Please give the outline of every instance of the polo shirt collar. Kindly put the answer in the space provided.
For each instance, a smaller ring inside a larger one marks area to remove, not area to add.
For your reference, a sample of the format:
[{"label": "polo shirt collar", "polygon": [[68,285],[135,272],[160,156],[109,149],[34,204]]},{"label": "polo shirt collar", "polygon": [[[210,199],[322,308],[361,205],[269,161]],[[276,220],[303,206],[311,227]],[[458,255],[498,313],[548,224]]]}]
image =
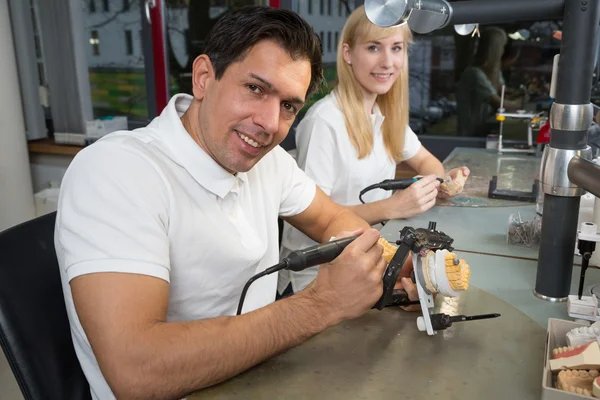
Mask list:
[{"label": "polo shirt collar", "polygon": [[248,180],[245,172],[238,172],[235,176],[223,168],[194,141],[183,125],[180,118],[191,105],[193,97],[186,94],[179,94],[172,97],[158,119],[159,129],[164,141],[171,150],[174,161],[187,170],[197,183],[223,199],[227,194]]},{"label": "polo shirt collar", "polygon": [[379,106],[376,102],[373,107],[373,111],[370,115],[370,119],[372,124],[372,128],[375,135],[376,134],[381,131],[381,129],[383,122],[385,118],[381,112]]}]

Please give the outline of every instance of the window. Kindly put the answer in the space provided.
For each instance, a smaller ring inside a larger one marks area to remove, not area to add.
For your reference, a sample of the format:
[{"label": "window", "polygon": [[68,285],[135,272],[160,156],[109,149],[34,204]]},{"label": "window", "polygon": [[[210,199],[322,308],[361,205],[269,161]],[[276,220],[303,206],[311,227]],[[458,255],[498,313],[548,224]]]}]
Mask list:
[{"label": "window", "polygon": [[313,9],[313,0],[308,0],[308,14],[311,15],[312,15]]},{"label": "window", "polygon": [[327,0],[327,11],[328,11],[327,13],[330,17],[332,14],[332,0]]},{"label": "window", "polygon": [[339,36],[339,32],[336,31],[335,34],[335,48],[337,52],[338,46]]},{"label": "window", "polygon": [[130,30],[125,30],[125,38],[126,54],[128,55],[132,55],[133,53],[133,48],[132,31]]},{"label": "window", "polygon": [[96,30],[92,30],[91,32],[90,43],[92,46],[92,51],[94,56],[100,56],[99,41],[98,31]]},{"label": "window", "polygon": [[331,32],[332,31],[328,31],[327,34],[327,51],[330,52],[332,51],[331,42],[332,37]]},{"label": "window", "polygon": [[320,15],[324,15],[324,0],[320,0]]},{"label": "window", "polygon": [[320,31],[320,36],[321,44],[324,48],[324,32],[322,31]]},{"label": "window", "polygon": [[103,0],[103,10],[104,12],[108,12],[110,11],[109,8],[109,0]]},{"label": "window", "polygon": [[96,11],[96,7],[95,0],[89,0],[89,6],[88,4],[89,12],[91,13],[95,13]]},{"label": "window", "polygon": [[342,17],[343,5],[342,0],[338,0],[338,16]]},{"label": "window", "polygon": [[130,9],[130,4],[129,0],[123,0],[123,5],[122,10],[125,11],[129,11]]}]

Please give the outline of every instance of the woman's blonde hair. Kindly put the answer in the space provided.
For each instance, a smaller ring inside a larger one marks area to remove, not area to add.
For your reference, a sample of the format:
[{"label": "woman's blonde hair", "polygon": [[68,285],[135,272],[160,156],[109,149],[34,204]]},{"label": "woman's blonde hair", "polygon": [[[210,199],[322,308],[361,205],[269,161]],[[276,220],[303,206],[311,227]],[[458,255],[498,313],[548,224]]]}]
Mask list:
[{"label": "woman's blonde hair", "polygon": [[363,5],[352,12],[347,21],[342,31],[337,50],[337,71],[338,83],[334,92],[344,115],[346,127],[352,144],[357,151],[359,159],[367,157],[373,149],[373,138],[372,125],[368,114],[364,107],[361,87],[354,75],[351,66],[346,63],[343,57],[343,46],[345,42],[351,49],[358,44],[380,40],[388,37],[398,32],[402,32],[404,39],[404,62],[400,74],[388,92],[382,95],[378,95],[376,102],[385,118],[382,127],[383,139],[388,155],[396,162],[401,161],[404,144],[405,131],[409,121],[408,51],[408,46],[412,39],[412,35],[406,23],[400,26],[386,28],[377,26],[369,21],[364,10]]},{"label": "woman's blonde hair", "polygon": [[473,65],[480,68],[486,75],[495,87],[499,89],[501,86],[500,80],[501,70],[501,61],[508,38],[505,30],[495,26],[483,27],[480,32],[481,36],[479,42]]}]

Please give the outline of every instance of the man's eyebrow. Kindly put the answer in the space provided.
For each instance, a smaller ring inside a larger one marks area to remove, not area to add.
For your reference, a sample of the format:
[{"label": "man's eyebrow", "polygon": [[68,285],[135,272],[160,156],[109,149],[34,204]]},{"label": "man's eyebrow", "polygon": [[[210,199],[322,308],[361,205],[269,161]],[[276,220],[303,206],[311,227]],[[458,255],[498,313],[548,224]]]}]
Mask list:
[{"label": "man's eyebrow", "polygon": [[[250,73],[250,77],[260,82],[270,90],[275,93],[279,93],[279,91],[267,80],[253,73]],[[306,101],[298,97],[291,97],[293,98],[285,99],[286,103],[287,102],[295,104],[301,106],[303,106],[305,102]]]}]

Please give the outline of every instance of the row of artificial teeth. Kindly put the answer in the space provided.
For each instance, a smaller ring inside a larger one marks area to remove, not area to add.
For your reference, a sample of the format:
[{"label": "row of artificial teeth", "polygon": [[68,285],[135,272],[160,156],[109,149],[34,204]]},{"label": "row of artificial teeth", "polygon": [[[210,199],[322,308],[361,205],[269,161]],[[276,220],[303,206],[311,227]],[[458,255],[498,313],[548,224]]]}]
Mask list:
[{"label": "row of artificial teeth", "polygon": [[598,377],[600,374],[599,370],[595,370],[591,369],[593,370],[563,370],[558,373],[562,377],[576,377],[585,379],[586,378],[594,378]]},{"label": "row of artificial teeth", "polygon": [[567,392],[572,393],[578,394],[586,396],[591,396],[592,392],[588,389],[586,389],[574,386],[575,385],[569,385],[571,386],[564,387],[563,390]]},{"label": "row of artificial teeth", "polygon": [[246,142],[252,146],[256,148],[259,148],[264,146],[254,141],[250,138],[238,132],[237,132],[239,137]]},{"label": "row of artificial teeth", "polygon": [[555,355],[560,354],[566,352],[576,350],[574,349],[578,348],[582,346],[562,346],[564,347],[560,347],[553,350],[553,354]]}]

